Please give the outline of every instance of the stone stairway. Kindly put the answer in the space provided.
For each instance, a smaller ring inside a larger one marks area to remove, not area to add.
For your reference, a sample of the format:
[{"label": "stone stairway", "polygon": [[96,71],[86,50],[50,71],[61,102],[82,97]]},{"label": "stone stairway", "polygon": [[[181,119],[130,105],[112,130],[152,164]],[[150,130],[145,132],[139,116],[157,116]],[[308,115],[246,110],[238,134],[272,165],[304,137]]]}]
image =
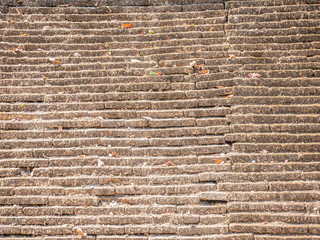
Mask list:
[{"label": "stone stairway", "polygon": [[320,239],[320,173],[320,117],[320,3],[316,0],[258,0],[242,1],[202,0],[116,1],[54,0],[50,1],[4,0],[0,6],[0,130],[0,238],[9,239],[51,240],[88,239],[131,239],[232,240]]}]

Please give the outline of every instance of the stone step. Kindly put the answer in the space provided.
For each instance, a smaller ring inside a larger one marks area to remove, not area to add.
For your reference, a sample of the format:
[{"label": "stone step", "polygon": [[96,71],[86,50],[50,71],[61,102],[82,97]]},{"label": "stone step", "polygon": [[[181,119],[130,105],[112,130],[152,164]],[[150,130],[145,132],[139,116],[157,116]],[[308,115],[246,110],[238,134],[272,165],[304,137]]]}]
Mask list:
[{"label": "stone step", "polygon": [[274,240],[285,239],[283,240],[295,239],[300,240],[305,239],[307,240],[314,239],[318,240],[320,238],[314,235],[310,236],[306,235],[300,236],[294,235],[288,236],[284,236],[284,235],[280,237],[279,236],[267,235],[260,235],[255,238],[258,240],[263,240],[261,239],[270,240]]},{"label": "stone step", "polygon": [[230,50],[245,51],[255,51],[261,55],[256,55],[257,57],[262,56],[267,53],[266,49],[268,49],[268,51],[278,51],[285,50],[287,51],[282,54],[287,54],[293,51],[301,51],[309,49],[318,49],[319,43],[320,42],[314,41],[311,42],[302,42],[304,43],[299,42],[295,43],[296,42],[290,43],[272,43],[264,44],[260,43],[250,44],[242,42],[239,44],[232,44],[230,48],[229,47]]},{"label": "stone step", "polygon": [[39,146],[45,147],[64,148],[70,147],[91,146],[97,146],[95,145],[110,147],[123,147],[127,146],[140,147],[173,146],[204,145],[221,144],[225,143],[224,136],[212,136],[191,137],[173,138],[84,138],[62,139],[56,139],[50,140],[46,139],[18,140],[12,140],[0,141],[0,145],[2,149],[25,148],[35,148]]},{"label": "stone step", "polygon": [[[110,35],[119,36],[131,36],[140,37],[143,29],[146,34],[145,37],[150,36],[154,36],[154,34],[149,33],[149,29],[133,28],[128,32],[122,29],[109,27],[107,28],[101,28],[101,22],[97,23],[97,28],[86,29],[78,29],[60,28],[59,22],[57,27],[48,25],[52,28],[47,30],[40,29],[43,23],[36,29],[30,28],[23,29],[23,25],[18,29],[11,28],[11,24],[8,25],[8,28],[3,28],[0,32],[3,36],[11,37],[15,37],[20,36],[21,32],[25,34],[23,39],[27,39],[26,37],[36,36],[40,35],[48,37],[56,37],[68,35],[71,36],[76,36],[80,35],[89,36]],[[191,31],[200,32],[205,32],[210,31],[212,25],[200,24],[194,24],[192,25],[184,24],[182,25],[155,27],[152,29],[158,34],[165,33],[169,34],[191,32]],[[216,24],[214,28],[210,32],[215,32],[224,31],[222,24]]]},{"label": "stone step", "polygon": [[[267,114],[310,114],[310,115],[319,113],[320,105],[314,104],[310,105],[285,105],[281,106],[273,105],[258,105],[238,106],[232,107],[232,111],[235,113],[242,114],[260,114],[258,113]],[[306,95],[308,94],[307,92]],[[313,94],[316,95],[318,94]]]},{"label": "stone step", "polygon": [[[260,7],[258,6],[264,7],[268,6],[269,7],[277,6],[296,5],[297,3],[296,1],[292,0],[280,0],[276,1],[268,0],[261,0],[253,1],[237,0],[235,1],[231,0],[233,1],[229,1],[226,3],[226,7],[231,9],[245,7]],[[315,4],[319,3],[315,0],[306,0],[308,1],[304,1],[301,3]]]},{"label": "stone step", "polygon": [[316,134],[298,134],[276,133],[261,133],[243,134],[239,134],[227,133],[229,134],[225,134],[225,140],[231,142],[244,142],[265,143],[298,143],[315,142],[319,142],[320,134],[314,133]]},{"label": "stone step", "polygon": [[92,154],[101,156],[111,154],[115,151],[118,155],[125,156],[177,156],[184,155],[207,154],[216,154],[227,153],[230,149],[230,145],[198,145],[200,146],[177,147],[172,146],[168,147],[133,147],[135,148],[127,147],[111,147],[93,146],[89,146],[85,148],[81,147],[67,148],[38,148],[34,150],[32,149],[20,149],[16,151],[12,150],[0,150],[0,155],[2,158],[37,157],[41,157],[45,156],[49,157],[56,156],[69,156],[90,155]]},{"label": "stone step", "polygon": [[[94,12],[92,13],[84,13],[80,14],[76,12],[67,13],[39,14],[38,13],[24,14],[19,11],[21,14],[17,13],[17,11],[9,12],[5,15],[7,21],[21,21],[26,14],[29,18],[29,22],[46,21],[54,21],[83,22],[100,21],[105,22],[109,21],[118,22],[133,22],[131,23],[142,21],[150,22],[154,21],[169,20],[183,19],[188,18],[188,19],[214,17],[218,17],[225,14],[225,10],[222,9],[222,5],[216,5],[213,7],[217,10],[206,9],[206,11],[199,11],[199,9],[190,9],[190,11],[184,12],[179,12],[151,13],[128,13],[124,14],[118,13],[110,13],[108,14],[104,13],[98,14]],[[307,11],[311,11],[315,9],[309,7],[309,9],[306,8],[301,10]]]},{"label": "stone step", "polygon": [[262,22],[275,21],[288,20],[309,19],[317,19],[319,18],[319,14],[317,10],[311,11],[299,11],[299,9],[296,10],[298,11],[282,12],[271,13],[267,13],[260,15],[249,15],[245,14],[239,15],[241,14],[234,15],[229,17],[229,23],[251,22]]},{"label": "stone step", "polygon": [[302,124],[297,124],[246,124],[235,124],[230,126],[230,130],[235,133],[244,133],[257,132],[261,133],[266,132],[281,133],[279,132],[290,133],[318,133],[320,128],[320,124]]},{"label": "stone step", "polygon": [[[195,215],[185,215],[169,213],[166,215],[155,215],[151,216],[145,215],[131,215],[127,216],[119,215],[115,215],[111,216],[107,215],[102,215],[95,219],[91,217],[85,216],[79,216],[75,217],[71,216],[64,217],[60,217],[62,225],[68,224],[69,225],[99,224],[108,225],[126,225],[130,223],[135,224],[163,224],[167,223],[179,225],[182,224],[213,224],[222,223],[226,220],[226,216],[212,215],[205,216]],[[4,217],[0,220],[3,225],[10,225],[10,220],[17,225],[59,225],[59,217],[40,216],[38,217]],[[210,219],[212,222],[210,223]]]},{"label": "stone step", "polygon": [[[199,191],[212,191],[216,190],[216,185],[214,184],[198,185],[200,184],[191,184],[187,185],[181,185],[177,186],[173,185],[163,186],[150,186],[146,185],[132,186],[97,187],[85,188],[79,188],[47,187],[29,187],[7,188],[0,188],[0,189],[3,194],[2,196],[26,196],[30,195],[39,196],[64,196],[67,198],[74,196],[82,196],[84,197],[92,195],[99,197],[103,197],[118,195],[120,196],[125,195],[158,195],[160,194],[171,195],[192,194],[199,193]],[[1,224],[7,224],[5,223],[0,220]],[[23,224],[31,224],[26,222]]]},{"label": "stone step", "polygon": [[317,34],[319,31],[319,27],[308,27],[308,28],[304,26],[302,27],[294,27],[296,26],[288,28],[266,29],[264,27],[263,31],[262,29],[257,30],[255,29],[245,29],[229,30],[227,31],[227,35],[232,36],[245,36],[249,37],[262,36],[269,36],[267,37],[274,36],[302,35],[313,34]]},{"label": "stone step", "polygon": [[[273,70],[265,71],[259,70],[259,73],[263,74],[263,78],[303,78],[301,77],[309,78],[313,77],[317,78],[320,77],[320,71],[316,69],[317,70],[307,69],[297,69],[295,70]],[[239,77],[243,78],[249,76],[247,75],[251,73],[254,71],[247,71],[249,70],[241,72],[239,70],[238,73],[235,73],[234,76],[239,78]]]},{"label": "stone step", "polygon": [[[320,175],[316,172],[309,172],[293,171],[287,172],[266,172],[262,173],[256,172],[236,173],[232,172],[226,173],[214,173],[216,172],[208,173],[203,173],[199,174],[200,182],[204,182],[213,181],[220,183],[221,182],[230,182],[234,183],[245,182],[278,181],[284,181],[288,182],[297,181],[319,181]],[[298,201],[297,196],[292,199],[287,201]],[[258,195],[255,196],[256,192],[251,192],[252,197],[258,197]],[[306,197],[306,193],[301,193],[301,197],[302,196]],[[288,192],[285,192],[288,196],[292,193]],[[280,194],[276,192],[274,196],[278,196]],[[262,198],[265,193],[260,193]],[[301,201],[307,201],[306,199]],[[241,193],[244,194],[246,193]],[[250,195],[246,196],[247,197]]]},{"label": "stone step", "polygon": [[301,153],[274,153],[270,152],[272,153],[240,153],[229,155],[228,157],[232,162],[243,163],[261,162],[265,163],[269,163],[272,161],[277,164],[281,162],[316,162],[320,155],[319,153],[299,152]]},{"label": "stone step", "polygon": [[[3,36],[2,39],[5,42],[15,43],[18,45],[22,45],[25,43],[33,43],[38,44],[50,42],[54,45],[61,42],[68,43],[86,43],[88,44],[94,42],[111,43],[107,45],[113,46],[111,45],[126,43],[130,44],[133,40],[137,41],[142,42],[149,45],[156,44],[156,41],[176,41],[179,39],[191,38],[191,35],[194,39],[203,38],[209,39],[218,38],[224,38],[224,31],[209,31],[210,27],[209,25],[206,31],[179,32],[175,33],[164,33],[158,32],[154,34],[149,34],[141,35],[143,34],[135,35],[132,34],[128,35],[113,35],[112,37],[107,34],[101,33],[96,35],[92,34],[88,35],[83,34],[79,35],[69,35],[67,34],[63,35],[45,36],[41,35],[41,37],[37,36],[26,36],[22,38],[19,36]],[[157,31],[156,27],[153,31]],[[308,32],[305,34],[313,34]],[[144,30],[140,30],[141,33]]]},{"label": "stone step", "polygon": [[239,224],[233,223],[235,224],[230,224],[230,232],[239,233],[246,232],[250,232],[258,234],[279,234],[292,235],[290,234],[297,235],[306,235],[310,232],[308,231],[313,229],[317,229],[319,226],[317,225],[313,226],[311,225],[309,230],[309,226],[310,225],[298,224],[288,224],[280,225],[279,227],[279,224],[269,223],[262,225],[256,223],[250,224]]},{"label": "stone step", "polygon": [[[5,139],[15,138],[22,139],[26,139],[31,138],[35,139],[40,138],[53,138],[57,139],[70,138],[102,137],[108,136],[112,136],[118,138],[126,138],[129,136],[132,138],[164,138],[173,137],[192,136],[215,135],[219,135],[230,132],[228,125],[217,125],[219,126],[195,127],[187,127],[181,128],[177,127],[156,129],[149,129],[145,130],[141,129],[131,129],[128,133],[128,128],[118,129],[100,129],[90,128],[84,129],[62,130],[64,131],[56,130],[44,130],[40,131],[36,129],[32,130],[21,131],[6,131],[0,132],[2,138]],[[207,125],[208,124],[213,121],[207,121]]]},{"label": "stone step", "polygon": [[0,179],[0,186],[3,187],[27,187],[25,186],[36,187],[40,186],[44,187],[48,186],[49,187],[53,186],[56,187],[70,187],[93,186],[107,186],[107,187],[128,185],[132,184],[137,185],[175,185],[182,181],[187,184],[199,183],[199,179],[198,175],[194,174],[181,174],[177,175],[173,174],[174,175],[170,174],[166,176],[125,176],[112,176],[108,177],[100,176],[87,176],[65,177],[47,178],[49,177],[9,177]]},{"label": "stone step", "polygon": [[293,191],[314,190],[318,190],[319,188],[319,183],[313,181],[305,182],[299,181],[301,182],[271,182],[267,183],[263,182],[251,183],[240,183],[235,185],[234,183],[219,183],[217,186],[217,190],[220,191],[246,191],[244,192],[253,191],[270,191],[280,191],[278,192],[287,191]]},{"label": "stone step", "polygon": [[254,214],[256,213],[254,212],[265,213],[281,213],[288,214],[289,211],[292,214],[305,214],[305,208],[306,210],[305,203],[303,202],[277,202],[263,201],[261,202],[233,202],[227,203],[227,208],[230,215],[234,213],[236,214],[238,213],[242,213],[247,214],[248,212]]},{"label": "stone step", "polygon": [[319,78],[310,78],[304,77],[306,78],[275,78],[251,79],[247,78],[242,79],[238,79],[238,84],[242,85],[244,87],[249,86],[253,86],[264,87],[262,86],[271,87],[286,87],[290,89],[292,87],[310,87],[314,86],[315,87],[320,86]]},{"label": "stone step", "polygon": [[306,19],[294,20],[290,19],[292,20],[274,21],[270,21],[261,23],[257,22],[246,22],[240,23],[226,24],[226,30],[239,30],[239,31],[243,30],[252,31],[260,31],[281,29],[285,29],[292,28],[290,29],[300,28],[307,27],[305,28],[312,27],[318,27],[318,21],[317,21],[313,19]]},{"label": "stone step", "polygon": [[[231,104],[235,103],[245,105],[259,105],[257,104],[266,105],[301,105],[306,104],[310,105],[315,104],[315,105],[319,104],[320,98],[316,96],[269,96],[258,96],[240,97],[232,97]],[[256,121],[259,117],[254,115],[250,116],[243,115],[241,116],[234,116],[229,119],[235,120],[235,123],[237,123],[243,119],[251,119],[251,121]],[[272,119],[281,119],[280,121],[291,121],[289,120],[284,120],[287,118],[283,116],[272,116],[260,114],[264,117],[270,121]],[[313,116],[307,115],[303,116],[296,116],[297,122],[301,121],[309,121],[308,119],[312,120]],[[288,119],[291,117],[290,115]]]},{"label": "stone step", "polygon": [[172,161],[174,165],[184,165],[207,164],[212,164],[221,160],[226,163],[227,159],[226,154],[218,154],[216,155],[209,155],[187,156],[176,156],[147,157],[130,157],[120,156],[116,157],[112,156],[89,156],[67,157],[44,157],[24,159],[6,159],[0,160],[0,168],[24,168],[28,170],[38,167],[70,167],[93,166],[97,166],[104,163],[104,166],[127,166],[134,167],[149,166],[153,166],[168,165],[169,162]]},{"label": "stone step", "polygon": [[244,191],[236,192],[220,192],[214,191],[216,192],[204,192],[200,193],[200,201],[227,201],[225,202],[238,201],[242,202],[250,201],[254,202],[261,201],[292,201],[296,202],[311,201],[317,201],[319,198],[319,192],[315,191],[302,191],[280,192],[270,192],[272,191],[264,192],[263,191],[257,192],[242,192]]},{"label": "stone step", "polygon": [[308,42],[306,43],[312,42],[316,42],[320,40],[320,38],[318,34],[304,34],[306,35],[300,34],[302,35],[295,35],[279,36],[273,37],[275,36],[253,37],[246,37],[232,36],[228,37],[229,42],[232,44],[252,44],[256,43],[260,44],[273,43],[284,43],[289,44],[303,42]]},{"label": "stone step", "polygon": [[309,172],[314,171],[318,171],[319,166],[317,165],[316,161],[310,162],[293,162],[289,161],[284,163],[279,163],[276,165],[272,163],[234,163],[233,168],[234,172],[267,172],[280,171],[278,172],[285,171],[300,171],[298,170]]},{"label": "stone step", "polygon": [[[228,115],[227,117],[227,121],[236,124],[243,123],[241,124],[250,123],[259,124],[267,123],[271,124],[280,123],[299,123],[297,124],[306,123],[320,123],[319,120],[320,121],[317,115],[299,114],[300,115],[286,114],[279,115],[277,114],[246,114],[248,115],[242,114],[236,115]],[[288,137],[286,141],[290,139],[292,139],[289,141],[294,141],[295,137],[289,135],[285,135],[284,138]],[[243,141],[244,138],[242,136],[236,141]],[[275,138],[274,138],[270,141],[274,141],[277,142],[279,141]],[[267,140],[268,136],[261,141],[265,141],[270,142]],[[259,142],[259,138],[254,140],[255,141]],[[314,138],[312,137],[314,136],[309,134],[310,138]],[[260,137],[264,136],[260,133]],[[298,140],[299,136],[297,136]],[[239,136],[238,133],[237,136]],[[305,140],[307,139],[306,137]]]},{"label": "stone step", "polygon": [[0,104],[0,111],[5,112],[29,112],[40,111],[44,112],[46,111],[50,112],[55,111],[82,111],[86,109],[89,111],[94,111],[107,109],[112,110],[137,109],[137,110],[166,109],[189,109],[185,110],[185,114],[192,109],[198,107],[212,107],[217,106],[216,109],[210,109],[217,113],[228,110],[220,106],[223,105],[227,105],[225,100],[218,98],[218,102],[214,102],[215,99],[212,99],[211,102],[206,102],[205,103],[206,99],[201,100],[193,99],[188,99],[172,101],[163,101],[159,102],[153,101],[118,101],[96,102],[79,102],[59,103],[59,105],[53,106],[49,103],[38,102],[36,103],[22,102],[7,104]]},{"label": "stone step", "polygon": [[263,6],[254,7],[250,6],[251,7],[243,7],[233,8],[229,10],[229,14],[233,16],[234,15],[244,15],[242,14],[251,15],[261,15],[269,13],[280,12],[286,12],[309,11],[317,11],[320,5],[318,4],[311,4],[309,5],[288,5],[261,7]]}]

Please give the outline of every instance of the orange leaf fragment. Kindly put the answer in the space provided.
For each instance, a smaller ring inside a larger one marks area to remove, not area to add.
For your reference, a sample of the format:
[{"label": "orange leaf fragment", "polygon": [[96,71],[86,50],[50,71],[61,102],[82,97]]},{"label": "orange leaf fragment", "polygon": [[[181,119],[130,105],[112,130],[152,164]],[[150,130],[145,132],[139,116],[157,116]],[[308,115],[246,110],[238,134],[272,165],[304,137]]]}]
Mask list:
[{"label": "orange leaf fragment", "polygon": [[145,35],[146,33],[147,32],[143,32],[142,34],[141,32],[141,35]]},{"label": "orange leaf fragment", "polygon": [[206,74],[210,72],[208,70],[204,70],[204,68],[201,72],[203,73],[201,74]]},{"label": "orange leaf fragment", "polygon": [[215,161],[214,164],[220,164],[224,162],[223,160],[219,159]]},{"label": "orange leaf fragment", "polygon": [[119,157],[118,153],[117,152],[113,152],[111,153],[113,157]]},{"label": "orange leaf fragment", "polygon": [[155,75],[157,76],[161,75],[161,72],[159,72]]},{"label": "orange leaf fragment", "polygon": [[205,49],[200,49],[201,52],[205,51],[203,50]]},{"label": "orange leaf fragment", "polygon": [[174,166],[174,164],[172,160],[171,160],[163,165],[167,166]]},{"label": "orange leaf fragment", "polygon": [[59,126],[58,129],[60,131],[62,131],[63,128],[61,127],[63,126]]},{"label": "orange leaf fragment", "polygon": [[233,59],[237,57],[234,55],[229,55],[229,59]]},{"label": "orange leaf fragment", "polygon": [[61,64],[61,61],[59,60],[55,60],[54,63],[57,64]]},{"label": "orange leaf fragment", "polygon": [[248,76],[250,78],[259,78],[262,76],[260,74],[256,73],[249,73]]},{"label": "orange leaf fragment", "polygon": [[122,28],[132,28],[133,27],[132,24],[124,24],[123,23]]},{"label": "orange leaf fragment", "polygon": [[232,95],[229,95],[225,98],[230,98],[234,96],[234,94],[230,94]]},{"label": "orange leaf fragment", "polygon": [[84,237],[88,235],[87,234],[83,232],[80,228],[77,228],[76,231],[78,233],[82,236]]},{"label": "orange leaf fragment", "polygon": [[23,51],[22,47],[18,47],[13,50],[16,52],[22,52]]},{"label": "orange leaf fragment", "polygon": [[225,86],[216,86],[216,88],[223,88]]}]

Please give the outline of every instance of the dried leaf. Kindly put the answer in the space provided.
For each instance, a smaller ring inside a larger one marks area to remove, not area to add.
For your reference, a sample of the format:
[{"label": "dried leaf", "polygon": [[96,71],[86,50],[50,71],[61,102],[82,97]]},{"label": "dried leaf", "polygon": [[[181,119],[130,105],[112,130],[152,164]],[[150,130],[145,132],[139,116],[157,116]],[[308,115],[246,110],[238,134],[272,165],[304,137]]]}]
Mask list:
[{"label": "dried leaf", "polygon": [[132,28],[133,27],[132,24],[124,24],[123,23],[122,28]]},{"label": "dried leaf", "polygon": [[159,72],[155,75],[157,76],[161,75],[161,72]]},{"label": "dried leaf", "polygon": [[249,73],[248,76],[250,78],[259,78],[262,76],[260,74],[256,73]]},{"label": "dried leaf", "polygon": [[49,61],[55,64],[61,64],[61,61],[54,58],[51,58],[50,56]]},{"label": "dried leaf", "polygon": [[150,72],[149,75],[152,76],[156,76],[158,74],[155,72]]},{"label": "dried leaf", "polygon": [[145,35],[147,33],[144,32],[142,33],[141,34],[141,35]]},{"label": "dried leaf", "polygon": [[201,72],[203,73],[201,74],[206,74],[210,72],[208,70],[204,70],[204,68]]},{"label": "dried leaf", "polygon": [[116,152],[112,152],[111,155],[112,153],[112,157],[119,157],[118,153]]},{"label": "dried leaf", "polygon": [[58,126],[58,130],[61,132],[63,128],[62,126]]},{"label": "dried leaf", "polygon": [[170,161],[164,164],[164,166],[174,166],[174,164],[172,160],[170,160]]},{"label": "dried leaf", "polygon": [[16,52],[22,52],[23,51],[22,47],[18,47],[13,50]]},{"label": "dried leaf", "polygon": [[214,164],[221,164],[225,162],[221,159],[219,159],[215,161]]},{"label": "dried leaf", "polygon": [[84,237],[85,237],[88,235],[82,231],[81,228],[77,228],[76,231],[77,233]]}]

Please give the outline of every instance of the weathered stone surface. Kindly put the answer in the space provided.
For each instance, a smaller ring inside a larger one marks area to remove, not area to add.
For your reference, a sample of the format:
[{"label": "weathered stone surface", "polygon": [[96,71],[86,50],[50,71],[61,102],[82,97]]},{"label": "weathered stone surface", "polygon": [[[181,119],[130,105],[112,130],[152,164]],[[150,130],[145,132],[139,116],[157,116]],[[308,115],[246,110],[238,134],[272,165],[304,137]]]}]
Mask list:
[{"label": "weathered stone surface", "polygon": [[54,240],[88,239],[183,240],[267,240],[320,239],[319,196],[320,125],[319,4],[317,0],[254,0],[248,1],[196,0],[80,1],[50,0],[41,1],[19,0],[5,0],[0,3],[0,52],[1,58],[0,95],[0,234],[5,239]]}]

